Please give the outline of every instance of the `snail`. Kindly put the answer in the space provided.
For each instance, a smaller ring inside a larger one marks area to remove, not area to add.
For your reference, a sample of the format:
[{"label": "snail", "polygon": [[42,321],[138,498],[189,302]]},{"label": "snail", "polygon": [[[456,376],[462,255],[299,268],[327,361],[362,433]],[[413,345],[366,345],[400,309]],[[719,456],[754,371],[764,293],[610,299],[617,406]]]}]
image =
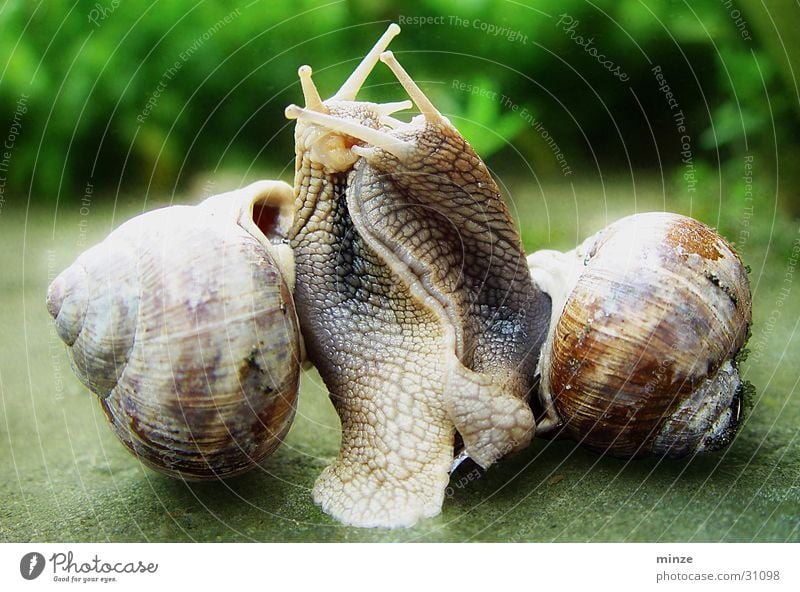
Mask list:
[{"label": "snail", "polygon": [[287,183],[263,180],[242,189],[212,197],[197,206],[172,206],[142,214],[119,226],[102,242],[86,251],[50,284],[46,303],[59,335],[68,346],[73,369],[81,381],[97,396],[117,436],[145,465],[172,476],[193,480],[229,477],[253,468],[278,447],[293,419],[303,350],[291,294],[294,281],[293,257],[285,239],[293,217],[293,191]]},{"label": "snail", "polygon": [[[324,102],[313,83],[308,65],[298,69],[306,107],[288,106],[286,116],[296,120],[295,222],[289,234],[297,269],[295,301],[308,355],[324,380],[343,425],[340,455],[317,479],[312,495],[323,510],[346,524],[367,527],[402,527],[440,513],[453,461],[456,432],[463,441],[465,453],[483,467],[529,444],[535,427],[527,396],[549,318],[549,300],[531,281],[518,232],[487,167],[449,121],[431,103],[386,48],[400,28],[392,24],[340,89]],[[408,101],[385,104],[356,101],[358,91],[379,59],[388,65],[421,114],[405,123],[390,116],[411,106]]]},{"label": "snail", "polygon": [[741,419],[743,392],[748,388],[738,372],[737,359],[747,339],[751,320],[751,297],[746,270],[735,251],[717,232],[692,218],[670,213],[649,213],[630,216],[615,222],[568,253],[541,250],[528,257],[532,278],[552,298],[552,319],[539,364],[540,385],[538,403],[545,417],[539,423],[539,435],[567,436],[596,451],[623,458],[650,456],[677,458],[723,448],[732,441]]}]

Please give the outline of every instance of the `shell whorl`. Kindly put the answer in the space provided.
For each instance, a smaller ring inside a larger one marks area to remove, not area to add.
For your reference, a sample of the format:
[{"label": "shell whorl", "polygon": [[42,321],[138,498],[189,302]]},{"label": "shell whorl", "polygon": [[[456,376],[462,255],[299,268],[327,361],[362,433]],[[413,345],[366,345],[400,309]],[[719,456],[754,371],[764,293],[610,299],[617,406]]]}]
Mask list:
[{"label": "shell whorl", "polygon": [[59,336],[68,344],[73,369],[81,381],[93,392],[104,399],[115,386],[126,365],[136,329],[140,292],[138,282],[138,250],[130,240],[138,231],[138,224],[127,223],[111,234],[107,240],[83,253],[75,262],[55,279],[48,290],[48,309],[53,316]]},{"label": "shell whorl", "polygon": [[66,344],[72,346],[79,335],[83,326],[89,302],[89,290],[87,273],[82,265],[74,264],[58,276],[49,287],[46,302],[48,311],[54,320],[57,333]]}]

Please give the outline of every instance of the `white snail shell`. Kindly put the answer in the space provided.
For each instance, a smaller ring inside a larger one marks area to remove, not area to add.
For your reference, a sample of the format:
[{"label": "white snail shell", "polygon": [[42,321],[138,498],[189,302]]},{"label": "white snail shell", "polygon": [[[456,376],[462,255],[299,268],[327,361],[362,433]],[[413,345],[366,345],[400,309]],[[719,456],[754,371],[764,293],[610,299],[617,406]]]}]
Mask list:
[{"label": "white snail shell", "polygon": [[283,182],[263,181],[233,192],[213,197],[197,206],[173,206],[145,213],[121,225],[102,242],[84,253],[50,285],[46,302],[61,337],[69,347],[73,368],[80,380],[97,396],[119,439],[146,464],[159,471],[190,480],[232,476],[252,468],[277,448],[290,426],[295,411],[302,347],[291,294],[294,270],[291,251],[282,239],[292,222],[293,190]]},{"label": "white snail shell", "polygon": [[730,443],[740,420],[743,388],[735,358],[745,343],[751,319],[751,298],[746,270],[732,247],[715,231],[692,218],[668,213],[646,213],[622,218],[568,253],[541,250],[528,258],[532,277],[553,299],[551,327],[540,358],[540,402],[548,417],[541,427],[559,430],[593,450],[621,457],[656,456],[679,457],[705,450],[719,449]]}]

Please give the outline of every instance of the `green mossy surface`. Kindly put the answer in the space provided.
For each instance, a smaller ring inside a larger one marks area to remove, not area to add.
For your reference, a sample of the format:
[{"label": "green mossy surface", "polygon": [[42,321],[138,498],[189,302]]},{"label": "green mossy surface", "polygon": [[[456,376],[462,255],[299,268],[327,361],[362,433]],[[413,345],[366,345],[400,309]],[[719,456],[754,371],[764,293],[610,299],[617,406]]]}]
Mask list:
[{"label": "green mossy surface", "polygon": [[[441,515],[406,530],[362,530],[339,525],[314,505],[309,492],[319,472],[337,455],[339,423],[319,378],[313,370],[303,373],[298,416],[286,443],[260,469],[226,482],[191,484],[164,477],[145,468],[118,443],[95,399],[71,373],[64,346],[56,336],[44,305],[47,282],[74,260],[78,253],[142,208],[133,204],[116,211],[98,206],[82,218],[76,205],[65,211],[13,208],[7,203],[0,219],[0,479],[0,541],[736,541],[800,541],[800,410],[798,390],[800,301],[796,277],[786,278],[788,256],[798,235],[797,224],[779,220],[771,226],[771,212],[762,211],[741,254],[752,270],[755,315],[750,357],[743,365],[744,376],[758,389],[741,432],[728,450],[684,461],[624,461],[599,457],[568,442],[536,441],[527,451],[484,472],[467,462],[454,473]],[[546,247],[567,248],[600,227],[633,210],[672,209],[662,198],[660,182],[636,187],[636,201],[629,185],[607,186],[603,201],[591,187],[555,186],[535,189],[512,184],[513,212],[519,218],[527,250]],[[793,294],[778,306],[780,289],[789,287]],[[770,326],[768,319],[779,308],[780,320]]]}]

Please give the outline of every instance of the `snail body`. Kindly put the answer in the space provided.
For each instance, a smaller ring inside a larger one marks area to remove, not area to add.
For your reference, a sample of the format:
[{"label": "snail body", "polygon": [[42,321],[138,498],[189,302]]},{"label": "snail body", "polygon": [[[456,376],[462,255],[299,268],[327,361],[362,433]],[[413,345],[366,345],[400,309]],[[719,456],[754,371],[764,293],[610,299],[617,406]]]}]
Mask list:
[{"label": "snail body", "polygon": [[[297,263],[296,304],[309,356],[325,381],[342,422],[342,446],[337,460],[322,473],[314,488],[314,497],[324,510],[344,523],[360,526],[400,527],[440,512],[453,461],[455,432],[463,439],[466,454],[485,468],[504,455],[527,446],[534,432],[534,420],[526,399],[549,314],[548,300],[531,283],[518,233],[496,186],[484,164],[450,122],[440,114],[385,48],[399,29],[393,24],[339,91],[323,103],[311,80],[310,67],[300,68],[306,107],[287,107],[287,116],[296,120],[296,220],[290,236]],[[380,57],[390,68],[422,114],[405,123],[389,116],[393,112],[411,105],[407,102],[382,105],[356,101],[357,90]]]},{"label": "snail body", "polygon": [[249,470],[276,449],[289,428],[294,414],[302,346],[292,300],[293,260],[288,246],[280,242],[292,220],[292,189],[285,183],[267,181],[211,198],[196,206],[173,206],[145,213],[121,225],[99,244],[84,253],[51,283],[46,301],[60,337],[66,342],[75,374],[97,396],[115,432],[125,446],[151,468],[176,477],[195,480],[232,476]]},{"label": "snail body", "polygon": [[539,404],[545,412],[542,433],[565,435],[598,452],[625,458],[646,456],[677,457],[725,447],[732,441],[741,417],[743,385],[735,359],[746,342],[751,318],[751,298],[746,270],[732,247],[715,231],[692,218],[668,213],[652,213],[630,216],[617,221],[570,252],[541,251],[528,256],[532,277],[553,300],[551,324],[539,364],[540,383]]}]

